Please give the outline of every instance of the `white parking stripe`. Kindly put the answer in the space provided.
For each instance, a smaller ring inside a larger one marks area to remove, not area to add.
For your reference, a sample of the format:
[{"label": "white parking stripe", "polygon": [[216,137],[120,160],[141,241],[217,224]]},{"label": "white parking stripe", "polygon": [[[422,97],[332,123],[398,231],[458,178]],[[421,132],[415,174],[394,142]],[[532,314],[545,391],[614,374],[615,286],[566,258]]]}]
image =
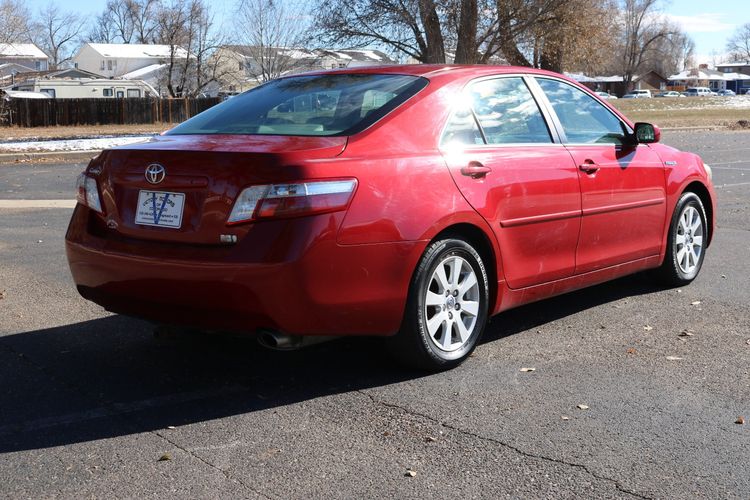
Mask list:
[{"label": "white parking stripe", "polygon": [[18,208],[22,209],[39,208],[74,208],[76,204],[76,200],[61,200],[0,200],[0,209],[9,209]]}]

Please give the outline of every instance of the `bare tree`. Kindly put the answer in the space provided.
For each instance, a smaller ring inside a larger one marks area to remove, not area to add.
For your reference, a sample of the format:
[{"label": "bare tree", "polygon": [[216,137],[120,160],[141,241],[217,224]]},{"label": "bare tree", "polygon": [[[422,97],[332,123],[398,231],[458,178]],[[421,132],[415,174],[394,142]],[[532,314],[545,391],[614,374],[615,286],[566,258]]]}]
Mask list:
[{"label": "bare tree", "polygon": [[36,25],[37,38],[36,42],[47,54],[50,58],[50,69],[56,69],[73,57],[73,44],[83,32],[86,21],[83,17],[74,12],[67,12],[60,10],[58,6],[50,2],[46,7],[41,9]]},{"label": "bare tree", "polygon": [[664,55],[659,46],[671,45],[674,37],[681,34],[680,30],[659,15],[659,0],[623,0],[621,15],[622,19],[620,39],[622,44],[620,49],[621,57],[621,70],[626,88],[631,89],[633,77],[639,72],[648,68],[649,63],[653,66],[655,59]]},{"label": "bare tree", "polygon": [[28,9],[22,1],[18,0],[0,0],[0,43],[21,43],[30,41],[30,31],[29,21],[31,17]]},{"label": "bare tree", "polygon": [[292,2],[283,2],[279,0],[239,0],[235,20],[235,38],[244,45],[237,49],[245,58],[240,63],[249,77],[260,83],[276,78],[290,71],[299,70],[308,62],[304,59],[305,51],[298,49],[304,44],[306,35],[306,24],[302,9]]},{"label": "bare tree", "polygon": [[139,43],[143,44],[154,43],[158,26],[157,21],[157,15],[161,7],[161,0],[108,0],[104,11],[96,17],[95,23],[88,36],[90,40],[105,43]]},{"label": "bare tree", "polygon": [[731,57],[738,61],[750,61],[750,23],[746,23],[736,29],[734,33],[728,40],[726,48],[729,53],[730,53]]}]

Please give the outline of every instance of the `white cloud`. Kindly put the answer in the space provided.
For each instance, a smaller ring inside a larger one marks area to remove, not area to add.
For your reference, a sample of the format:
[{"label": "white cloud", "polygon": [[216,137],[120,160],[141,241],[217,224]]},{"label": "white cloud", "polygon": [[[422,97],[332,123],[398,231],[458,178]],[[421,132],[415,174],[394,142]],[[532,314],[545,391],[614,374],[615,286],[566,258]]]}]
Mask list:
[{"label": "white cloud", "polygon": [[724,33],[728,34],[732,32],[737,25],[733,23],[725,22],[723,19],[726,15],[718,13],[702,13],[696,15],[688,16],[669,14],[666,15],[670,20],[680,25],[685,32],[690,35],[697,33]]}]

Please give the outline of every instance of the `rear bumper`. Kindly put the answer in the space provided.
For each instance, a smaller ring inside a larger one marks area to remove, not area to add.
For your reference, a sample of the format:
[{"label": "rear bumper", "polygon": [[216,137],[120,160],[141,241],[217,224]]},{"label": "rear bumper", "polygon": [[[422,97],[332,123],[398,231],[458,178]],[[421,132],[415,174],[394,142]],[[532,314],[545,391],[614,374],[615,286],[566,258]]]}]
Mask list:
[{"label": "rear bumper", "polygon": [[256,224],[238,244],[226,247],[192,246],[129,240],[91,230],[90,211],[78,205],[73,215],[66,237],[66,251],[73,278],[81,295],[111,311],[155,321],[206,328],[253,332],[259,329],[271,329],[294,335],[387,335],[395,333],[400,325],[412,272],[425,246],[426,242],[400,242],[364,245],[337,245],[335,233],[342,213]]}]

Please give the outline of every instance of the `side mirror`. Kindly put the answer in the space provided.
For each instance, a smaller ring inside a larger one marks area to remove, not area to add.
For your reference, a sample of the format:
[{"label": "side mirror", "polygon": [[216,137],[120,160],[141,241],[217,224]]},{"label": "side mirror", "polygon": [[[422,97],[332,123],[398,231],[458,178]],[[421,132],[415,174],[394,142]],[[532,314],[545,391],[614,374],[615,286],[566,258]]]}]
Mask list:
[{"label": "side mirror", "polygon": [[643,144],[657,143],[660,139],[660,132],[659,128],[649,123],[640,122],[635,124],[635,137],[636,143]]}]

